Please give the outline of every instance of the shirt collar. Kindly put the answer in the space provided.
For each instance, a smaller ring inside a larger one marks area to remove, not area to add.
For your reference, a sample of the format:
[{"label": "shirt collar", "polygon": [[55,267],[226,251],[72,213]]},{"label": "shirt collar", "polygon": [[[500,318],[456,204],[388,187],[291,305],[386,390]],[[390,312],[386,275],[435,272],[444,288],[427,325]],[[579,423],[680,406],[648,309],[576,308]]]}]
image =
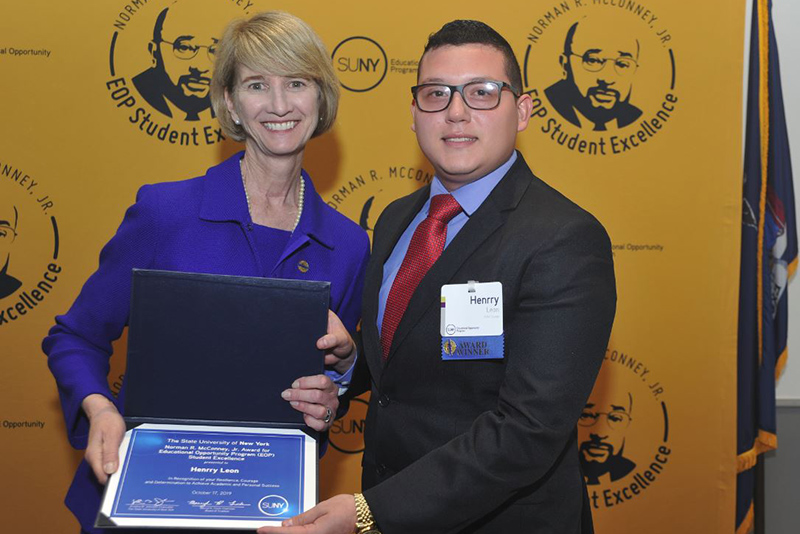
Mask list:
[{"label": "shirt collar", "polygon": [[[581,128],[588,126],[595,127],[595,122],[586,117],[576,106],[572,106]],[[613,118],[603,124],[607,128],[609,127],[614,128],[619,128],[619,123],[617,118]]]},{"label": "shirt collar", "polygon": [[[244,226],[249,223],[249,215],[243,187],[239,161],[243,156],[243,152],[239,152],[216,166],[208,169],[205,178],[205,187],[199,218],[214,221],[235,221]],[[316,191],[310,178],[306,172],[302,170],[302,178],[305,183],[304,208],[299,223],[289,242],[293,242],[307,235],[328,248],[334,248],[335,236],[330,224],[326,225],[323,213],[328,207]]]},{"label": "shirt collar", "polygon": [[[171,114],[170,116],[175,119],[187,120],[185,118],[188,114],[187,112],[179,108],[165,96],[164,101]],[[198,113],[198,120],[205,121],[209,121],[215,118],[215,114],[213,112],[213,108],[210,106]]]},{"label": "shirt collar", "polygon": [[330,249],[334,249],[336,240],[334,225],[326,224],[324,215],[326,210],[330,209],[316,191],[309,175],[303,169],[302,178],[305,183],[304,205],[300,220],[293,234],[305,234],[314,239],[324,246]]},{"label": "shirt collar", "polygon": [[[453,196],[462,208],[466,216],[470,216],[476,211],[489,195],[495,187],[506,174],[518,157],[515,149],[507,161],[493,171],[483,177],[461,187],[452,193]],[[441,194],[451,194],[442,184],[438,177],[434,177],[431,186],[430,197]]]}]

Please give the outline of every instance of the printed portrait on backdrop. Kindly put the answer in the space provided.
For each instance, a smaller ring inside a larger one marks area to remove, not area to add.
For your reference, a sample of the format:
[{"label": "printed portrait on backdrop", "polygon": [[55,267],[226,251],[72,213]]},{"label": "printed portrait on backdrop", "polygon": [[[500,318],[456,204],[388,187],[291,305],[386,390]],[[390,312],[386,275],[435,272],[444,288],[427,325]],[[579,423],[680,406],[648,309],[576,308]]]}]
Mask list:
[{"label": "printed portrait on backdrop", "polygon": [[208,17],[209,23],[205,27],[194,17],[187,16],[195,11],[196,7],[187,2],[176,2],[160,12],[155,22],[152,39],[146,46],[152,60],[150,68],[133,77],[132,82],[143,98],[154,108],[168,117],[181,118],[187,121],[198,121],[200,113],[207,112],[213,116],[210,99],[210,83],[218,37],[216,33],[219,29],[214,17]]},{"label": "printed portrait on backdrop", "polygon": [[579,419],[578,434],[581,466],[588,485],[598,485],[601,477],[608,476],[612,482],[624,477],[636,467],[636,463],[624,455],[626,432],[632,421],[633,395],[628,391],[599,392],[595,391],[589,398]]},{"label": "printed portrait on backdrop", "polygon": [[46,188],[46,181],[15,166],[9,161],[1,161],[0,166],[0,328],[11,328],[12,324],[23,322],[44,307],[44,302],[52,295],[59,280],[62,267],[58,259],[60,244],[55,208],[56,204]]},{"label": "printed portrait on backdrop", "polygon": [[0,300],[12,294],[21,286],[22,282],[9,273],[12,248],[18,234],[19,213],[15,205],[4,199],[0,201]]},{"label": "printed portrait on backdrop", "polygon": [[660,485],[672,457],[672,446],[670,442],[670,419],[665,393],[666,389],[650,359],[617,347],[609,347],[599,374],[592,391],[584,406],[577,425],[577,437],[581,470],[588,488],[589,497],[594,510],[614,508],[635,499],[646,499],[650,488]]},{"label": "printed portrait on backdrop", "polygon": [[559,62],[562,69],[562,79],[545,89],[545,95],[555,110],[566,120],[576,126],[599,131],[628,126],[642,115],[642,111],[630,102],[639,56],[639,41],[633,36],[615,31],[605,25],[587,18],[583,18],[571,26],[567,32]]}]

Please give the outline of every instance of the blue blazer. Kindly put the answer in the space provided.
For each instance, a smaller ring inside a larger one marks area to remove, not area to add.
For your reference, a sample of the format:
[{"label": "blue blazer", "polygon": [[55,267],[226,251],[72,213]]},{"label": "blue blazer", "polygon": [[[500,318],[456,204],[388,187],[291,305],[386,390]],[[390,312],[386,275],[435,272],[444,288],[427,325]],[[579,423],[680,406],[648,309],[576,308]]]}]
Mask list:
[{"label": "blue blazer", "polygon": [[[69,311],[59,317],[42,344],[49,366],[56,380],[71,446],[79,449],[86,448],[89,425],[80,403],[87,395],[98,393],[110,399],[122,413],[125,387],[115,399],[108,385],[109,362],[113,341],[119,338],[128,322],[132,269],[137,268],[293,279],[323,280],[331,282],[331,307],[350,331],[354,331],[361,314],[361,297],[364,273],[369,255],[369,238],[359,226],[327,205],[315,190],[307,173],[301,173],[305,184],[304,208],[298,225],[274,268],[261,265],[261,255],[256,250],[239,167],[241,152],[207,171],[205,175],[189,180],[143,186],[138,193],[136,203],[129,208],[116,234],[102,250],[98,269],[87,281]],[[80,466],[65,501],[85,530],[92,532],[102,489],[85,461]]]}]

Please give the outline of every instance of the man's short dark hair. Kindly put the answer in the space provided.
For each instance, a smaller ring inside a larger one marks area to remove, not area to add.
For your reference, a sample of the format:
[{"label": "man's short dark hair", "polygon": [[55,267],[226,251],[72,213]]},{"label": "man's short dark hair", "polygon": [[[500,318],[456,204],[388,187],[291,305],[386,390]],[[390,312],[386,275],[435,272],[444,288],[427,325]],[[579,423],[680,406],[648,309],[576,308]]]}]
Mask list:
[{"label": "man's short dark hair", "polygon": [[6,223],[9,227],[11,227],[16,233],[16,227],[17,229],[19,215],[16,206],[12,205],[11,208],[12,208],[14,213],[14,217],[13,221],[9,220],[8,221],[4,220],[0,220],[0,222]]},{"label": "man's short dark hair", "polygon": [[153,34],[153,42],[158,43],[162,42],[162,36],[163,26],[167,15],[169,10],[169,6],[161,11],[157,17],[154,27]]},{"label": "man's short dark hair", "polygon": [[443,46],[457,46],[471,44],[479,44],[489,46],[498,50],[503,54],[505,61],[505,68],[507,77],[515,92],[519,94],[522,90],[522,81],[520,68],[513,50],[504,37],[488,25],[482,22],[473,20],[455,20],[446,24],[438,31],[430,35],[422,56],[430,51]]},{"label": "man's short dark hair", "polygon": [[[564,55],[568,57],[573,53],[572,45],[578,26],[581,21],[579,20],[572,25],[568,30],[565,39],[563,51]],[[639,51],[639,40],[635,38],[636,48],[636,58],[638,61]]]},{"label": "man's short dark hair", "polygon": [[572,44],[575,32],[576,32],[578,25],[580,21],[573,24],[569,29],[566,35],[564,46],[564,55],[568,57],[572,54]]}]

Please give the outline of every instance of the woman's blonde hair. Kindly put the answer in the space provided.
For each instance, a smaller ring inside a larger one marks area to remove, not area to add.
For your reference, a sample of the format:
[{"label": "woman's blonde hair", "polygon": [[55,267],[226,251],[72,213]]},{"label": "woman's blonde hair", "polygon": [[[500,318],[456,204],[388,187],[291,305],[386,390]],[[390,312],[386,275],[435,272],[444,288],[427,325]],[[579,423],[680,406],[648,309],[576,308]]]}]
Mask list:
[{"label": "woman's blonde hair", "polygon": [[236,80],[236,67],[241,64],[252,70],[280,76],[305,78],[314,81],[319,89],[319,121],[313,136],[321,135],[332,127],[337,114],[339,95],[339,84],[329,55],[319,36],[302,20],[288,13],[277,11],[270,11],[257,14],[248,19],[235,20],[228,25],[217,47],[215,64],[211,85],[211,103],[225,135],[237,141],[244,141],[245,135],[243,127],[234,123],[225,101],[225,90],[232,94]]}]

